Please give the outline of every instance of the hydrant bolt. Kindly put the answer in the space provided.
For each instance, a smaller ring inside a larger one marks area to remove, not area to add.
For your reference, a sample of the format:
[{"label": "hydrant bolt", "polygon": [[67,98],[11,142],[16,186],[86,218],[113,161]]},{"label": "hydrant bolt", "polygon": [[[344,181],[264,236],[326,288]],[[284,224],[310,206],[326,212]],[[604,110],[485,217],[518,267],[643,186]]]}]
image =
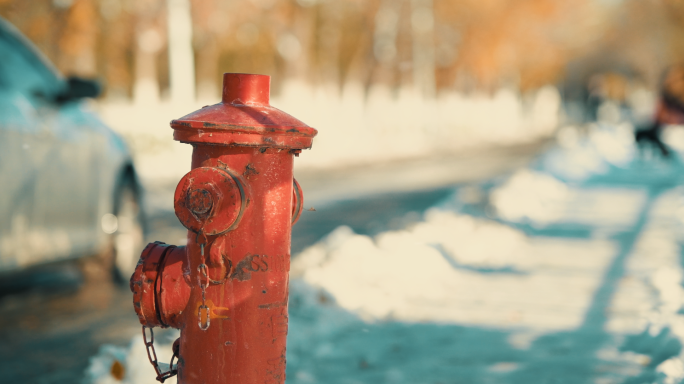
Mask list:
[{"label": "hydrant bolt", "polygon": [[210,193],[205,189],[194,189],[188,191],[187,198],[187,206],[194,214],[199,215],[203,215],[207,213],[211,209],[213,202]]}]

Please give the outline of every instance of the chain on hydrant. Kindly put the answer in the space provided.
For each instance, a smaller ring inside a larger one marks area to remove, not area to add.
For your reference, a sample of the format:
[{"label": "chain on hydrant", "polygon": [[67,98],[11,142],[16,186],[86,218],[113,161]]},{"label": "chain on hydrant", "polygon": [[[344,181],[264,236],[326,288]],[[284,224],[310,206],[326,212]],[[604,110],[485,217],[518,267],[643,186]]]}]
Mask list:
[{"label": "chain on hydrant", "polygon": [[[134,307],[142,325],[148,356],[160,382],[177,374],[179,383],[283,384],[285,380],[286,345],[291,229],[303,210],[302,189],[293,177],[293,158],[303,150],[310,148],[317,131],[291,116],[269,105],[270,77],[262,75],[224,74],[222,103],[203,108],[171,122],[175,140],[193,145],[191,171],[180,180],[174,195],[174,207],[177,217],[188,230],[187,246],[175,246],[157,242],[148,244],[131,279],[131,289],[134,294]],[[157,360],[152,331],[153,327],[173,327],[181,330],[180,338],[174,343],[174,354],[168,367]]]},{"label": "chain on hydrant", "polygon": [[199,276],[198,277],[199,286],[202,293],[202,303],[199,307],[198,314],[198,324],[201,330],[207,330],[210,325],[210,320],[207,306],[206,305],[206,290],[209,280],[205,258],[205,252],[206,238],[201,229],[197,237],[197,241],[200,246],[200,263],[198,267]]},{"label": "chain on hydrant", "polygon": [[[145,345],[148,358],[156,373],[157,374],[156,379],[162,383],[167,379],[176,375],[177,373],[177,369],[173,362],[178,358],[179,348],[179,338],[174,343],[172,348],[173,354],[168,368],[165,372],[159,363],[154,345],[154,336],[153,329],[143,325],[142,329],[144,345]],[[146,329],[150,329],[150,338],[148,341]]]}]

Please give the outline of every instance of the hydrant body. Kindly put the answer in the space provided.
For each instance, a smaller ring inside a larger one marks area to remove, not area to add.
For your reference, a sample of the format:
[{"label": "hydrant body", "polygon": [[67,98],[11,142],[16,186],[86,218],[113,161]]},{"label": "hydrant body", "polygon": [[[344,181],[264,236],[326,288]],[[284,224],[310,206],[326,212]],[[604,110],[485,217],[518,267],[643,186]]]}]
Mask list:
[{"label": "hydrant body", "polygon": [[136,310],[144,326],[169,326],[181,329],[178,369],[179,383],[219,384],[280,383],[285,382],[286,339],[288,324],[288,274],[290,262],[291,227],[301,213],[303,198],[299,186],[293,178],[293,156],[310,146],[316,130],[269,105],[269,76],[225,73],[222,102],[199,110],[172,122],[175,139],[193,145],[191,170],[177,185],[174,204],[177,216],[189,230],[186,248],[156,243],[148,245],[131,280]]}]

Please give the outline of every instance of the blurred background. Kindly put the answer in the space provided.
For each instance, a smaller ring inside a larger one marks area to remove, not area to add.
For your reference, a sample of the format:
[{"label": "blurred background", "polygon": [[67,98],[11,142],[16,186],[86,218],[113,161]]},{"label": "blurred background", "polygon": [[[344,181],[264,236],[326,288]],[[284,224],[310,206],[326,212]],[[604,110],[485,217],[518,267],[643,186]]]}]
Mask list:
[{"label": "blurred background", "polygon": [[[295,176],[303,187],[306,209],[293,231],[287,382],[297,383],[679,383],[684,381],[684,269],[684,129],[684,76],[670,94],[680,97],[668,118],[663,118],[663,78],[667,69],[684,61],[684,2],[677,0],[37,0],[0,0],[0,16],[50,61],[64,77],[54,81],[61,93],[26,96],[40,118],[24,125],[8,118],[14,109],[0,106],[0,180],[6,187],[0,205],[0,374],[10,382],[153,383],[155,375],[148,363],[127,284],[128,263],[148,240],[185,244],[186,232],[173,213],[173,192],[179,179],[190,170],[191,146],[173,141],[169,121],[220,100],[221,76],[228,71],[271,75],[271,104],[320,130],[312,148],[295,160]],[[0,103],[15,100],[5,94],[11,79],[25,76],[2,44],[9,28],[0,24]],[[167,359],[176,333],[169,331],[158,336],[160,358]],[[75,222],[82,215],[87,230],[78,233]],[[70,131],[74,127],[88,127],[88,137]],[[33,116],[20,102],[20,120]],[[55,152],[39,149],[47,139]]]},{"label": "blurred background", "polygon": [[609,101],[631,107],[636,119],[647,117],[656,99],[652,96],[664,68],[682,59],[681,36],[683,6],[676,0],[649,1],[585,0],[569,3],[551,0],[502,1],[376,1],[258,0],[242,2],[222,1],[109,0],[5,1],[0,4],[0,14],[22,31],[65,74],[99,79],[106,86],[97,106],[104,120],[127,138],[137,156],[141,172],[153,178],[170,171],[148,164],[148,156],[162,156],[167,165],[183,147],[169,143],[166,121],[218,100],[222,72],[258,73],[272,75],[274,105],[325,131],[316,143],[318,150],[300,160],[299,167],[320,167],[417,157],[475,146],[528,142],[550,136],[559,123],[582,123],[595,119],[599,101]]}]

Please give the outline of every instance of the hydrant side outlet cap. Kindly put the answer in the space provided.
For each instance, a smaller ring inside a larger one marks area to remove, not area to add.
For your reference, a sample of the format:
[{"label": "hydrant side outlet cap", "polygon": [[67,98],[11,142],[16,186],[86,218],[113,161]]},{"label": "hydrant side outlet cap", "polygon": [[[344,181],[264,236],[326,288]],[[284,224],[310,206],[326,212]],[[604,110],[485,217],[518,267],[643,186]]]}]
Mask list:
[{"label": "hydrant side outlet cap", "polygon": [[317,130],[286,113],[269,105],[270,77],[265,75],[225,73],[223,80],[223,89],[222,102],[214,105],[205,107],[171,122],[171,126],[174,130],[174,139],[183,142],[236,146],[250,146],[298,149],[310,148]]}]

